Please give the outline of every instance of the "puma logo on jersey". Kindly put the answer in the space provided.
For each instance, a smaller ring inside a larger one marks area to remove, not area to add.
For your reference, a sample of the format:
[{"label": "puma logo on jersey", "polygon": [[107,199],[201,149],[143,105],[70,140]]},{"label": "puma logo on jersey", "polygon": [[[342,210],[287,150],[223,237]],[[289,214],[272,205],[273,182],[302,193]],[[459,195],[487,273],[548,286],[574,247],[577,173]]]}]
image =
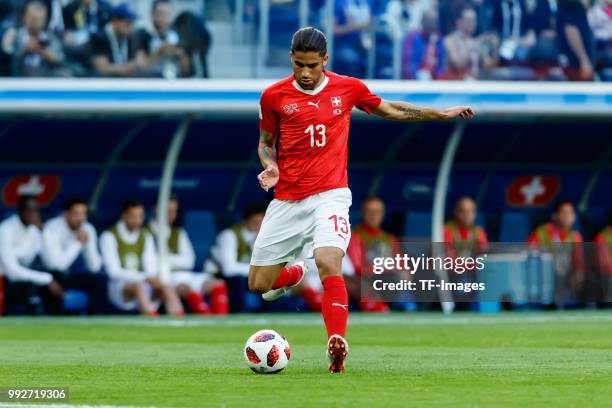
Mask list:
[{"label": "puma logo on jersey", "polygon": [[319,111],[319,105],[320,101],[319,99],[316,103],[311,101],[309,101],[306,103],[310,106],[315,106]]},{"label": "puma logo on jersey", "polygon": [[345,310],[349,310],[347,309],[347,305],[345,305],[338,303],[335,302],[330,305],[332,306],[336,306],[341,308]]}]

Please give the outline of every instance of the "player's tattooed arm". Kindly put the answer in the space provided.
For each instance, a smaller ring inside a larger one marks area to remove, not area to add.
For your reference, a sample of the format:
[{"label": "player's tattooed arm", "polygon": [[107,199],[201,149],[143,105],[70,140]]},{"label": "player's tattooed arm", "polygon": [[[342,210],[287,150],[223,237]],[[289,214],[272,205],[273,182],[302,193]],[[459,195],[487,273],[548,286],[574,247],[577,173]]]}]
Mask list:
[{"label": "player's tattooed arm", "polygon": [[276,140],[276,136],[270,133],[260,129],[260,136],[258,150],[260,161],[264,170],[257,176],[261,187],[266,191],[273,187],[279,181],[279,174],[277,160],[277,154],[275,146]]},{"label": "player's tattooed arm", "polygon": [[473,110],[467,106],[460,106],[443,109],[442,110],[414,105],[405,102],[387,101],[383,100],[379,106],[372,112],[377,115],[389,120],[406,121],[419,121],[442,120],[448,120],[456,118],[469,119],[474,116]]},{"label": "player's tattooed arm", "polygon": [[275,135],[260,129],[260,137],[259,141],[258,152],[261,163],[264,168],[266,168],[270,165],[277,165],[277,157],[275,145],[276,139]]}]

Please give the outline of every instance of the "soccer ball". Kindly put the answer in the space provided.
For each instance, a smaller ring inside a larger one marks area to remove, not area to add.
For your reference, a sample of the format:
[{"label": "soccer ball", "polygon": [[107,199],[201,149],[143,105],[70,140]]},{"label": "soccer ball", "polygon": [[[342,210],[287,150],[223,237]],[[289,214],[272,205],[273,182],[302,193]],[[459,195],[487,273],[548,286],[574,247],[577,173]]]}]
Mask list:
[{"label": "soccer ball", "polygon": [[287,365],[290,358],[290,346],[286,339],[278,333],[272,330],[265,329],[258,331],[248,338],[244,348],[244,357],[247,364],[252,371],[262,374],[274,374],[283,370]]}]

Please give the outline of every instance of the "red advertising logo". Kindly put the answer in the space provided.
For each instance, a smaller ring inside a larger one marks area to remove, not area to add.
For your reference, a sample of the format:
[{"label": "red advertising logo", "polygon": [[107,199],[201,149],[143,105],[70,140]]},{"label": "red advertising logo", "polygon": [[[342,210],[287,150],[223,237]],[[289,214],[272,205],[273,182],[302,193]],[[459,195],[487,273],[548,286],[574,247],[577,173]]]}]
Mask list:
[{"label": "red advertising logo", "polygon": [[555,198],[559,192],[560,188],[560,181],[558,177],[552,176],[521,176],[513,179],[506,191],[506,200],[509,206],[536,207],[548,206]]},{"label": "red advertising logo", "polygon": [[28,175],[20,175],[10,178],[4,186],[2,190],[2,201],[4,206],[15,206],[20,195],[31,195],[35,196],[39,204],[45,206],[52,202],[60,190],[60,178],[56,175],[47,175],[32,174]]}]

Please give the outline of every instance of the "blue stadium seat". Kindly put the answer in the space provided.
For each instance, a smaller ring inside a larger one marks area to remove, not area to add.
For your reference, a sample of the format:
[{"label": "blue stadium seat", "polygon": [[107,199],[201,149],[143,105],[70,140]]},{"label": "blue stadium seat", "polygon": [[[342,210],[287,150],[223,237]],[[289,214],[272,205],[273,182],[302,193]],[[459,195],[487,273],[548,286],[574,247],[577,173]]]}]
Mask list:
[{"label": "blue stadium seat", "polygon": [[502,213],[501,217],[500,238],[500,242],[523,242],[527,239],[531,226],[529,214],[524,212],[517,212],[510,211]]},{"label": "blue stadium seat", "polygon": [[404,236],[411,237],[426,238],[431,236],[431,230],[432,216],[431,212],[419,211],[411,211],[406,214],[405,221],[405,225]]},{"label": "blue stadium seat", "polygon": [[200,270],[207,255],[216,238],[216,225],[214,213],[206,211],[190,211],[185,214],[184,221],[184,227],[188,234],[192,242],[196,256],[196,270]]},{"label": "blue stadium seat", "polygon": [[66,312],[79,313],[84,314],[86,311],[90,301],[89,297],[86,292],[78,290],[69,289],[65,291],[64,296],[64,303],[63,307]]}]

